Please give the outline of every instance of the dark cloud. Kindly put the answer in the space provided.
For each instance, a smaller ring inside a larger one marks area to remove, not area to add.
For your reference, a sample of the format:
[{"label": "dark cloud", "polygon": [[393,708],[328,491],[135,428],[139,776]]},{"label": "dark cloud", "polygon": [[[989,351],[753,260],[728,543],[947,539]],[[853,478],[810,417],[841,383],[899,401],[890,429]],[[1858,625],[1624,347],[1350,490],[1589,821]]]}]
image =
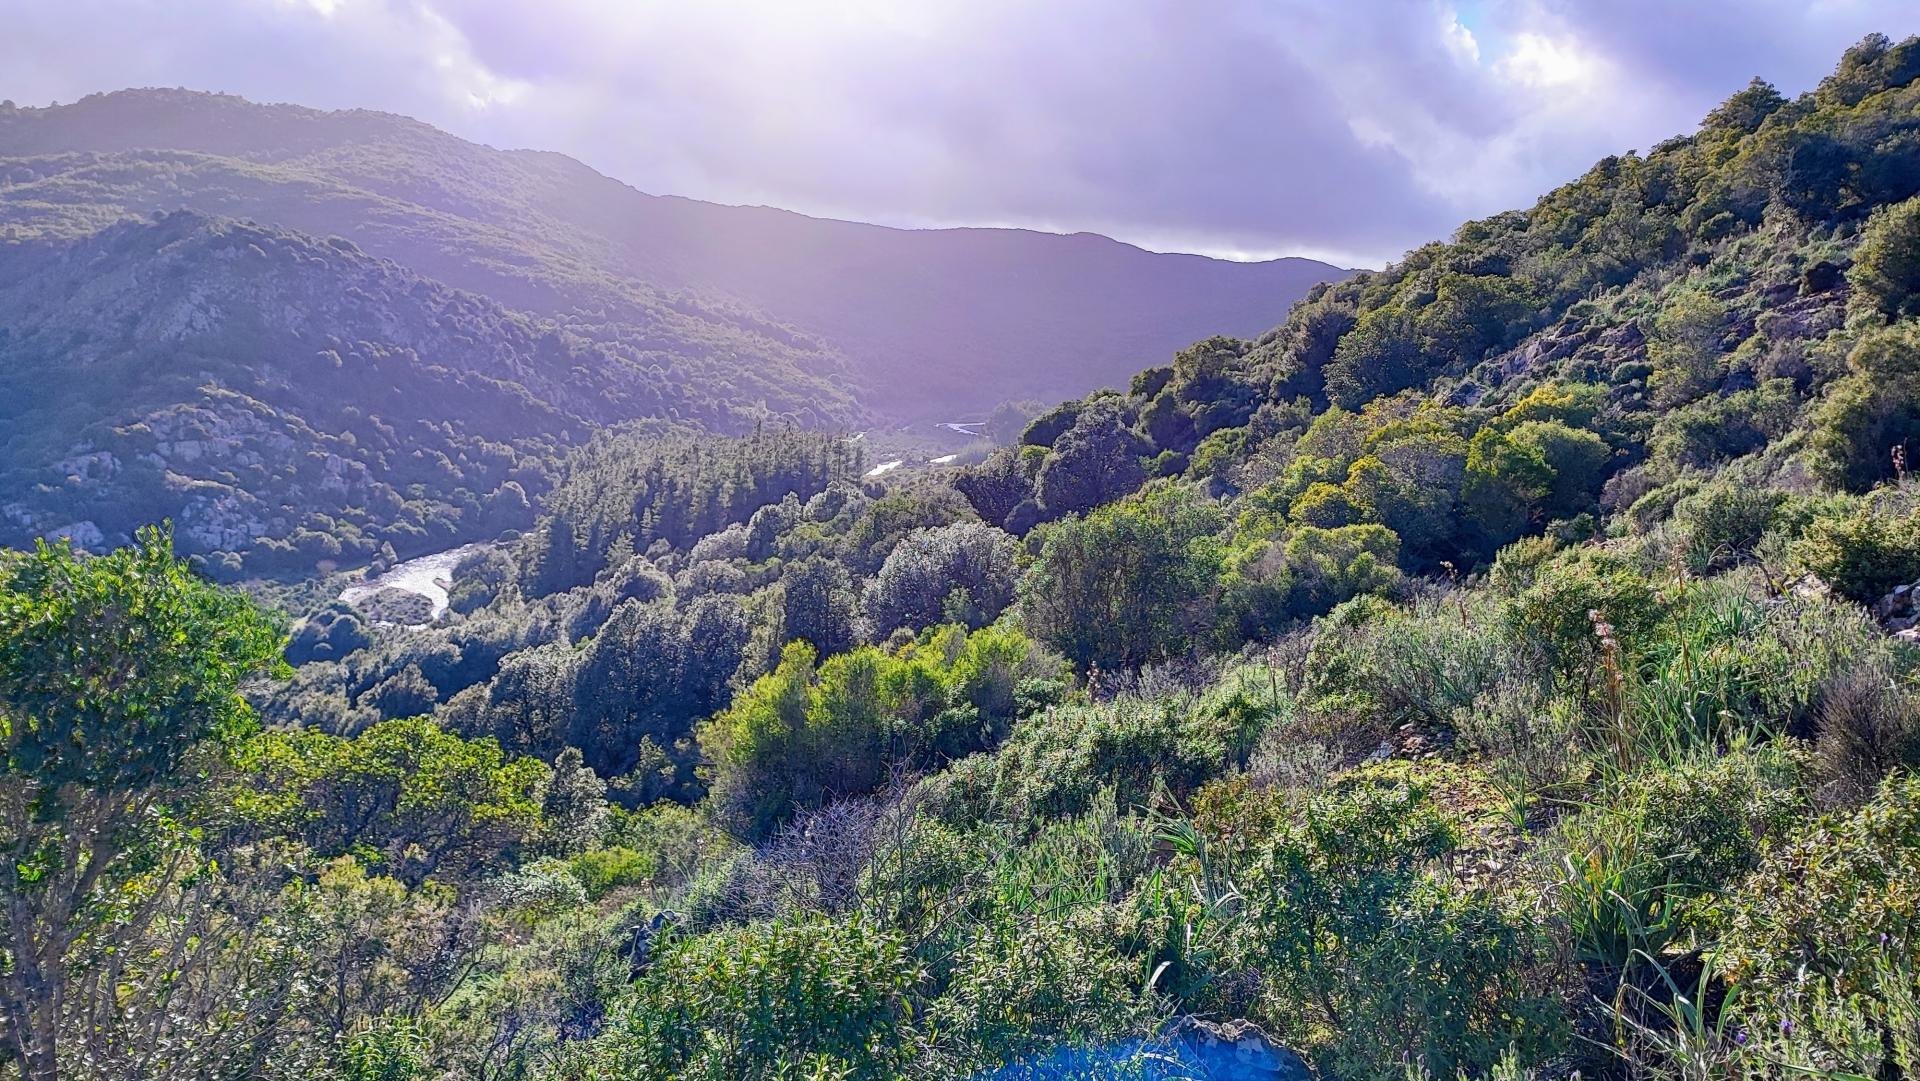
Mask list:
[{"label": "dark cloud", "polygon": [[1807,88],[1863,33],[1920,31],[1920,12],[1910,0],[1732,0],[1682,4],[1664,0],[1376,0],[1336,5],[1310,0],[913,0],[704,0],[694,3],[592,0],[200,0],[190,7],[153,0],[29,0],[0,43],[0,93],[31,104],[129,85],[185,85],[325,107],[366,106],[407,113],[483,142],[562,150],[644,189],[907,225],[980,223],[1095,230],[1154,247],[1248,254],[1297,251],[1378,263],[1471,217],[1524,203],[1604,155],[1676,135],[1756,73],[1793,92]]}]

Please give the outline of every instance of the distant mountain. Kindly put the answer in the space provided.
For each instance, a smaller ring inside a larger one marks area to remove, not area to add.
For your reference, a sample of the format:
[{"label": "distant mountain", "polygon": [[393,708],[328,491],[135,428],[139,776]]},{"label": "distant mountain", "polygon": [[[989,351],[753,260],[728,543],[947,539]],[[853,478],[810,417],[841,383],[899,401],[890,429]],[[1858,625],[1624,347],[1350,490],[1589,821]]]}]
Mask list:
[{"label": "distant mountain", "polygon": [[[130,215],[185,208],[351,241],[424,275],[565,324],[582,336],[623,344],[651,335],[653,347],[675,354],[692,337],[733,356],[728,379],[774,383],[719,387],[713,395],[740,407],[764,398],[775,412],[838,416],[830,386],[849,390],[866,407],[900,418],[981,410],[1008,398],[1056,399],[1123,382],[1132,372],[1209,333],[1254,334],[1272,325],[1313,283],[1345,276],[1341,269],[1303,258],[1247,263],[1152,253],[1102,237],[997,229],[903,230],[644,194],[559,154],[481,147],[401,116],[362,111],[328,112],[179,90],[137,90],[89,97],[75,104],[41,109],[0,109],[0,237],[72,237]],[[764,341],[792,350],[799,373],[767,368]],[[811,414],[786,391],[812,382],[821,401]]]},{"label": "distant mountain", "polygon": [[139,524],[171,516],[188,551],[247,551],[265,538],[263,571],[280,555],[306,566],[325,558],[367,558],[389,541],[404,551],[442,543],[479,528],[525,525],[528,489],[538,494],[556,449],[608,424],[643,416],[690,416],[727,428],[730,418],[647,355],[593,342],[367,255],[348,243],[178,212],[148,222],[122,222],[75,241],[0,244],[0,530],[9,538],[64,532],[85,544],[123,541]]}]

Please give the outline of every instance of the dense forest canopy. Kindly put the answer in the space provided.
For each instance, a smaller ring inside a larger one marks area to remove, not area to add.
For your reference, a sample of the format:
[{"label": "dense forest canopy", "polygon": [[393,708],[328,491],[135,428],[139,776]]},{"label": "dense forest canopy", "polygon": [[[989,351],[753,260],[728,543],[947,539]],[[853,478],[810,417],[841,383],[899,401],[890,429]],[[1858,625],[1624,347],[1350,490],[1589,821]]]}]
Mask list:
[{"label": "dense forest canopy", "polygon": [[1920,428],[1920,45],[1871,37],[1796,100],[1757,81],[1648,155],[1612,158],[1528,208],[1472,223],[1381,271],[1318,287],[1260,338],[1207,337],[1116,389],[1047,408],[981,464],[897,480],[871,476],[857,441],[770,422],[720,435],[652,429],[599,435],[560,455],[452,572],[448,614],[410,620],[257,582],[256,595],[296,608],[286,630],[173,557],[164,532],[100,558],[49,545],[0,557],[0,814],[9,904],[0,920],[0,1076],[382,1078],[1171,1078],[1247,1021],[1324,1077],[1905,1078],[1920,1070],[1920,489],[1908,474]]}]

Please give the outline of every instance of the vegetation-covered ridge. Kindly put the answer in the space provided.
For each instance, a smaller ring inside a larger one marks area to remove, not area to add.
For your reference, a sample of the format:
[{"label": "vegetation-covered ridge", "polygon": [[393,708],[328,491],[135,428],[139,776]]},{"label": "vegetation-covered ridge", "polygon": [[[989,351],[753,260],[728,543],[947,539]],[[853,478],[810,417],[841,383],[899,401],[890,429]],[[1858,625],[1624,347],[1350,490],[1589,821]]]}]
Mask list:
[{"label": "vegetation-covered ridge", "polygon": [[693,378],[733,383],[737,396],[715,386],[712,396],[740,408],[764,398],[777,414],[836,416],[850,389],[863,405],[897,419],[958,420],[1007,400],[1060,397],[1122,380],[1143,361],[1213,328],[1249,333],[1267,325],[1312,284],[1344,275],[1340,269],[1307,258],[1245,263],[1146,251],[1091,234],[1061,236],[1014,229],[897,229],[644,194],[559,154],[500,150],[471,143],[407,118],[358,110],[329,112],[180,90],[149,89],[94,95],[63,107],[0,109],[0,237],[72,237],[124,216],[183,208],[352,241],[425,276],[496,299],[506,307],[560,320],[575,332],[609,344],[643,340],[670,354],[685,346],[702,368]]},{"label": "vegetation-covered ridge", "polygon": [[547,488],[561,450],[608,426],[644,417],[722,432],[749,430],[769,413],[740,408],[724,373],[682,341],[660,350],[634,340],[608,345],[435,283],[349,244],[179,211],[151,221],[120,223],[73,242],[0,245],[0,356],[1,534],[20,544],[37,535],[67,535],[92,548],[128,542],[139,523],[171,517],[187,550],[219,555],[232,573],[311,574],[321,562],[363,563],[386,547],[409,553],[531,524],[530,498]]},{"label": "vegetation-covered ridge", "polygon": [[855,444],[777,428],[730,439],[623,434],[573,455],[530,529],[461,563],[445,620],[398,628],[337,604],[295,622],[274,680],[276,629],[251,607],[189,575],[157,533],[104,558],[48,547],[0,556],[0,827],[6,830],[0,1034],[24,1077],[719,1078],[1180,1077],[1170,1021],[1250,1021],[1328,1077],[1908,1078],[1920,1064],[1920,485],[1907,475],[1920,423],[1920,40],[1867,39],[1814,91],[1790,102],[1759,82],[1728,99],[1693,135],[1625,159],[1380,272],[1316,291],[1261,340],[1207,339],[1115,392],[1060,405],[980,467],[893,484],[864,479]]}]

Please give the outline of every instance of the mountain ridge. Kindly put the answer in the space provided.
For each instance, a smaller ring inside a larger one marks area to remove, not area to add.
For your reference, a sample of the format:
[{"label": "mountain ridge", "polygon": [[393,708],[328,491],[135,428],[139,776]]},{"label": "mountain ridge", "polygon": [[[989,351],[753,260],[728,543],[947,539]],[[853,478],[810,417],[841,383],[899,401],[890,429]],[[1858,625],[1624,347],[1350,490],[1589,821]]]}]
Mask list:
[{"label": "mountain ridge", "polygon": [[[96,94],[71,105],[0,111],[0,152],[15,208],[0,196],[0,228],[73,231],[97,226],[104,212],[135,213],[182,207],[347,238],[434,277],[549,316],[607,304],[657,306],[676,291],[751,310],[827,342],[847,356],[864,401],[889,415],[906,416],[955,405],[981,411],[1008,397],[1055,399],[1122,382],[1146,359],[1166,355],[1200,334],[1220,330],[1251,334],[1271,325],[1310,284],[1346,275],[1343,269],[1303,258],[1246,263],[1151,251],[1105,237],[1004,228],[909,229],[646,193],[555,151],[491,149],[395,114],[358,110],[327,112],[192,91],[164,90]],[[181,151],[211,155],[221,162],[168,159]]]}]

